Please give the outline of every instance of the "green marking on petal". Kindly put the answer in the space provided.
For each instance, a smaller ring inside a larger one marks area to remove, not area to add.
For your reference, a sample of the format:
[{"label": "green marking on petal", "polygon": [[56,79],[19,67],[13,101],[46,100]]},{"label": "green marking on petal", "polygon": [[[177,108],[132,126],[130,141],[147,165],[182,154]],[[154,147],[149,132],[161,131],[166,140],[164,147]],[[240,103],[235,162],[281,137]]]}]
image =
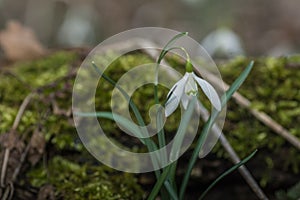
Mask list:
[{"label": "green marking on petal", "polygon": [[196,96],[198,92],[197,90],[189,90],[191,91],[188,91],[185,93],[189,96]]}]

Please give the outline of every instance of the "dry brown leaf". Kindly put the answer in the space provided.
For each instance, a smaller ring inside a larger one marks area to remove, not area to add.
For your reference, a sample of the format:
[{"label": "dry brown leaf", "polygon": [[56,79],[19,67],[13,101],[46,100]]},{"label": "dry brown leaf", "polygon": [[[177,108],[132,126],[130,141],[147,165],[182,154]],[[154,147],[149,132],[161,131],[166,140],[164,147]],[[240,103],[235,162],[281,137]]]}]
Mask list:
[{"label": "dry brown leaf", "polygon": [[13,21],[8,21],[5,30],[1,31],[0,34],[0,45],[2,48],[7,59],[11,60],[12,61],[18,61],[32,59],[39,57],[45,54],[47,52],[46,51],[42,45],[38,40],[34,33],[30,28],[23,26],[19,23],[19,22],[11,20]]},{"label": "dry brown leaf", "polygon": [[24,142],[22,141],[17,133],[18,132],[13,131],[11,132],[5,133],[0,135],[0,141],[1,147],[11,149],[9,150],[15,149],[19,152],[22,152],[24,150],[25,146]]},{"label": "dry brown leaf", "polygon": [[40,160],[45,150],[46,141],[43,134],[40,131],[36,130],[33,134],[30,141],[30,147],[28,155],[28,159],[31,164],[34,165]]},{"label": "dry brown leaf", "polygon": [[3,163],[5,155],[5,151],[8,149],[10,153],[7,162],[7,167],[5,173],[5,178],[4,183],[6,184],[12,181],[12,178],[15,170],[20,164],[20,159],[25,149],[25,144],[20,138],[17,133],[15,131],[3,134],[0,135],[0,142],[1,146],[0,157],[1,157],[0,164],[3,168]]},{"label": "dry brown leaf", "polygon": [[55,200],[55,190],[53,186],[48,184],[43,186],[40,189],[39,193],[38,194],[38,198],[36,199],[41,200]]}]

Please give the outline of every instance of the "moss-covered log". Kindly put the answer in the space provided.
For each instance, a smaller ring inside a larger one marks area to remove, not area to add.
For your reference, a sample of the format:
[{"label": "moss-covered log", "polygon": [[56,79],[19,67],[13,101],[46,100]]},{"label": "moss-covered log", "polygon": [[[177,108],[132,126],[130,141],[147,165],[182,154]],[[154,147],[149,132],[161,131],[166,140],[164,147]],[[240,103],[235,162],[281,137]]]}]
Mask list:
[{"label": "moss-covered log", "polygon": [[[3,135],[9,133],[22,101],[28,94],[34,92],[34,96],[25,111],[16,132],[27,144],[37,128],[46,140],[46,147],[43,151],[44,159],[40,159],[34,165],[29,163],[22,166],[22,174],[18,176],[19,184],[28,189],[28,184],[36,189],[31,195],[37,197],[39,188],[48,184],[52,185],[56,197],[66,199],[141,199],[144,195],[134,176],[123,173],[118,173],[105,167],[89,156],[78,138],[71,116],[71,103],[72,87],[76,72],[82,60],[77,52],[59,52],[36,61],[18,64],[0,69],[0,133]],[[300,56],[272,58],[257,58],[253,70],[244,85],[238,91],[252,102],[253,108],[264,111],[298,138],[300,138],[300,89],[300,70]],[[260,177],[261,185],[266,185],[272,181],[271,171],[275,168],[299,176],[300,156],[298,150],[256,119],[245,109],[231,101],[228,106],[227,118],[224,129],[225,134],[233,147],[241,157],[243,157],[258,148],[268,153],[258,160],[265,162],[264,176]],[[136,52],[122,57],[113,63],[105,73],[116,81],[125,72],[137,65],[153,62],[150,57],[140,52]],[[246,58],[237,58],[220,65],[220,70],[224,81],[230,84],[250,61]],[[129,149],[140,145],[138,140],[129,141],[113,122],[106,120],[100,122],[103,129],[113,138],[120,138],[118,145],[129,145]],[[142,111],[146,112],[150,106],[154,104],[152,97],[152,86],[145,86],[133,95],[133,100]],[[96,109],[110,111],[110,99],[112,86],[102,80],[99,83],[99,88],[107,93],[96,94]],[[172,138],[180,113],[176,112],[167,122],[166,127],[168,139]],[[214,153],[221,157],[228,157],[219,144],[214,149]],[[159,94],[160,99],[165,99],[168,91],[165,87]],[[177,60],[170,57],[170,63],[178,66],[182,65]],[[98,58],[104,62],[106,58]],[[144,117],[149,120],[148,113]]]}]

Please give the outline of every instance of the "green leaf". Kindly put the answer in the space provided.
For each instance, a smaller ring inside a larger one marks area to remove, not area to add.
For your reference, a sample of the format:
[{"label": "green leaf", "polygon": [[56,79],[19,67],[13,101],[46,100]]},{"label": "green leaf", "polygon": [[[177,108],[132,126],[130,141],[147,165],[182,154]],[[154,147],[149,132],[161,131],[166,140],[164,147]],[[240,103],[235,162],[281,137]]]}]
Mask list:
[{"label": "green leaf", "polygon": [[144,120],[143,119],[137,107],[133,102],[129,96],[124,89],[123,89],[113,80],[100,71],[100,70],[94,62],[92,62],[92,64],[95,70],[107,81],[112,85],[118,89],[119,89],[122,94],[126,99],[129,103],[129,104],[135,115],[137,119],[140,126],[145,126]]},{"label": "green leaf", "polygon": [[142,138],[141,139],[142,135],[139,125],[138,127],[137,125],[126,118],[125,118],[120,115],[111,113],[112,112],[97,112],[93,113],[83,112],[74,112],[74,116],[75,115],[83,117],[97,117],[109,119],[117,122],[120,124],[130,132],[134,134],[136,137],[140,138],[140,139],[143,144],[145,144],[144,138]]},{"label": "green leaf", "polygon": [[[179,199],[183,199],[186,187],[192,170],[194,165],[195,164],[198,157],[198,155],[205,141],[210,130],[218,116],[220,112],[219,112],[215,109],[213,109],[212,113],[207,121],[204,126],[198,140],[197,141],[196,146],[193,152],[192,156],[189,161],[187,170],[184,176],[181,187],[180,188]],[[222,110],[232,96],[238,89],[246,79],[250,72],[253,67],[254,62],[252,60],[246,68],[234,82],[226,92],[221,98],[221,102],[222,108]]]},{"label": "green leaf", "polygon": [[[174,140],[170,154],[170,160],[174,159],[175,162],[178,158],[178,154],[179,155],[182,142],[185,135],[186,130],[195,108],[197,97],[194,97],[190,102],[187,109],[184,114],[182,119],[178,130],[174,139]],[[173,185],[169,182],[171,180],[165,180],[167,178],[162,177],[158,178],[158,185],[155,186],[153,190],[155,189],[159,189],[160,190],[159,186],[162,187],[162,186],[161,182],[160,184],[161,178],[164,178],[164,185],[174,200],[178,199],[176,192],[174,187],[171,187],[176,183],[172,183]],[[165,168],[163,173],[167,173],[169,175],[172,171],[176,170],[172,168],[176,167],[176,163],[175,166],[172,162],[172,164]]]},{"label": "green leaf", "polygon": [[229,174],[237,169],[241,166],[245,164],[247,162],[256,154],[257,150],[256,150],[247,157],[229,169],[222,174],[216,179],[214,181],[203,193],[200,197],[199,200],[202,200],[205,196],[210,190],[211,189],[222,179]]},{"label": "green leaf", "polygon": [[[171,185],[169,181],[166,180],[164,183],[164,185],[172,198],[174,199],[172,200],[178,200],[178,197],[176,191],[175,191],[173,186]],[[170,169],[169,171],[171,171]]]},{"label": "green leaf", "polygon": [[[161,53],[156,63],[157,63],[155,75],[154,95],[155,103],[158,104],[159,104],[158,93],[158,85],[157,87],[158,81],[158,71],[159,65],[165,56],[172,48],[170,49],[169,47],[173,45],[176,40],[181,37],[187,35],[187,32],[183,32],[174,36],[165,46],[161,52]],[[158,137],[159,147],[160,149],[164,147],[166,144],[164,129],[160,127],[162,127],[162,114],[161,109],[157,114],[156,120],[158,127]],[[170,184],[167,182],[165,182],[165,186],[171,196],[173,196],[175,195],[171,192],[174,191]],[[163,163],[165,163],[167,158],[167,154],[166,150],[162,150],[161,157]],[[163,190],[162,191],[162,197],[165,197]],[[172,185],[175,185],[175,183],[172,183]],[[168,184],[168,188],[167,186]]]},{"label": "green leaf", "polygon": [[169,47],[173,45],[178,38],[185,36],[189,33],[186,32],[181,32],[183,33],[180,33],[174,36],[165,46],[161,52],[161,53],[157,61],[158,64],[160,64],[165,55],[168,53],[169,49]]},{"label": "green leaf", "polygon": [[[113,121],[115,121],[122,125],[125,128],[136,136],[141,142],[147,146],[149,151],[155,151],[157,148],[156,144],[149,138],[142,138],[142,131],[140,127],[133,123],[129,120],[125,118],[120,115],[111,113],[112,112],[97,112],[93,113],[81,112],[75,112],[74,114],[78,116],[87,117],[97,117],[109,119]],[[161,158],[160,159],[160,155],[157,155],[155,159],[151,157],[154,167],[157,168],[159,162]]]},{"label": "green leaf", "polygon": [[254,61],[251,61],[244,71],[242,72],[238,78],[234,81],[230,87],[226,92],[225,95],[223,95],[221,99],[222,107],[227,104],[228,101],[232,96],[239,88],[241,86],[248,76],[252,69],[254,64]]},{"label": "green leaf", "polygon": [[193,101],[190,101],[187,109],[184,113],[178,129],[175,138],[174,136],[174,140],[171,151],[170,152],[170,159],[171,161],[175,161],[178,159],[182,143],[188,126],[195,108],[197,98],[195,95],[192,100]]},{"label": "green leaf", "polygon": [[[124,89],[119,86],[116,82],[109,77],[104,74],[97,66],[93,61],[92,64],[92,65],[97,72],[107,81],[112,85],[118,89],[119,89],[122,94],[129,103],[129,105],[133,111],[134,114],[138,122],[141,127],[145,127],[145,123],[137,107],[129,96]],[[145,140],[144,140],[147,147],[150,152],[155,151],[158,149],[155,143],[149,138]],[[144,136],[149,136],[149,134],[146,128],[143,128],[141,133]],[[154,166],[157,166],[157,162],[156,161],[157,159],[151,157]],[[156,169],[155,174],[157,178],[160,174],[160,171]]]},{"label": "green leaf", "polygon": [[171,165],[167,166],[163,172],[159,177],[157,181],[148,198],[148,200],[154,200],[159,192],[167,177],[169,173],[170,166]]}]

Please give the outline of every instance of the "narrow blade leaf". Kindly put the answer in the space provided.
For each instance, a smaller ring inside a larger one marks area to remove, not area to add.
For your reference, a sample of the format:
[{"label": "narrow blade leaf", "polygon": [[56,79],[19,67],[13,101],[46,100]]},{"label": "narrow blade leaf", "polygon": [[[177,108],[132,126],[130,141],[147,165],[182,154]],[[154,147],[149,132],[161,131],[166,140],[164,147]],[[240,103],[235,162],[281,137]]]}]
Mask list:
[{"label": "narrow blade leaf", "polygon": [[199,200],[202,200],[205,196],[210,190],[211,189],[222,179],[229,174],[237,169],[241,166],[243,165],[247,162],[256,154],[257,150],[256,150],[253,152],[247,157],[229,169],[222,174],[207,188],[200,197]]}]

